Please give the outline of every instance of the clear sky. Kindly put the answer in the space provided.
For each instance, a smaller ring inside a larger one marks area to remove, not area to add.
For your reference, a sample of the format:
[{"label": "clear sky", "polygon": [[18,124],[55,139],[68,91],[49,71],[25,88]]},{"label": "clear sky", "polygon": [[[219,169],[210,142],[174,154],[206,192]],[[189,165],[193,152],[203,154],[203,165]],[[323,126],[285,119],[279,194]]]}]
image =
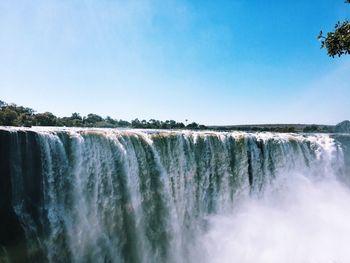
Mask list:
[{"label": "clear sky", "polygon": [[34,1],[0,0],[0,100],[31,107],[40,112],[49,111],[59,116],[69,116],[73,111],[85,115],[91,112],[120,119],[174,119],[181,122],[187,119],[205,124],[294,123],[315,123],[334,124],[350,117],[350,56],[332,59],[320,47],[317,37],[320,30],[332,30],[336,21],[350,18],[350,5],[346,5],[343,0],[287,0],[175,1],[56,0]]}]

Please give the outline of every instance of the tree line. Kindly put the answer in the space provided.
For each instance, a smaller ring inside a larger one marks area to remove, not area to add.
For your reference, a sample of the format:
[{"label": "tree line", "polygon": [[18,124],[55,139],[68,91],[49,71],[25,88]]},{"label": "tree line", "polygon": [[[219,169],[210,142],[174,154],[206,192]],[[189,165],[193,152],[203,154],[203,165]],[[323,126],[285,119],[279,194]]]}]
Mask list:
[{"label": "tree line", "polygon": [[104,118],[96,114],[91,113],[86,116],[82,116],[78,113],[72,113],[70,117],[56,117],[52,112],[37,113],[32,108],[20,106],[12,103],[10,104],[0,100],[0,126],[25,126],[23,127],[39,126],[86,127],[115,128],[131,128],[154,129],[206,129],[206,126],[193,122],[187,125],[181,122],[177,122],[173,120],[169,120],[163,121],[152,119],[148,121],[144,120],[135,119],[130,122],[125,120],[118,119],[114,119],[109,116]]},{"label": "tree line", "polygon": [[254,125],[248,126],[250,125],[231,127],[233,126],[225,127],[226,126],[220,127],[216,127],[215,130],[224,131],[233,131],[255,132],[268,132],[291,133],[332,133],[337,132],[336,130],[336,126],[326,125],[318,125],[314,124],[308,125],[301,125],[285,124],[287,125],[275,126],[277,127],[272,127],[261,125],[258,126]]}]

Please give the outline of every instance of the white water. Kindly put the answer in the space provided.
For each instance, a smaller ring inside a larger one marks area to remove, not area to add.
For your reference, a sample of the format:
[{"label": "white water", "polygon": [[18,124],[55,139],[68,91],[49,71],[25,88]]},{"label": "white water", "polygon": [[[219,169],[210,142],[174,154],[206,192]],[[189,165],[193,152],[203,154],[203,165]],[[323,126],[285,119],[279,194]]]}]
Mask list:
[{"label": "white water", "polygon": [[331,179],[315,181],[302,175],[296,175],[285,183],[283,187],[268,193],[261,199],[248,199],[243,201],[234,212],[224,215],[218,215],[210,217],[210,226],[208,232],[199,238],[197,248],[201,253],[196,255],[205,255],[202,262],[219,263],[233,262],[248,263],[336,263],[343,263],[350,262],[350,251],[349,247],[350,231],[350,191],[343,184]]},{"label": "white water", "polygon": [[[346,247],[350,236],[350,189],[342,181],[345,176],[343,147],[328,135],[308,135],[265,133],[232,133],[177,131],[151,131],[131,130],[35,128],[40,147],[43,184],[43,210],[40,215],[40,222],[35,218],[31,218],[31,212],[22,201],[25,197],[20,190],[26,188],[22,174],[15,173],[14,202],[16,212],[25,227],[26,234],[34,257],[37,250],[43,251],[47,261],[76,262],[135,262],[276,263],[314,263],[350,263],[350,250]],[[13,129],[14,141],[29,140],[15,133],[19,130],[25,131],[29,129]],[[44,237],[38,237],[41,221],[46,224]],[[23,149],[16,143],[15,158]]]}]

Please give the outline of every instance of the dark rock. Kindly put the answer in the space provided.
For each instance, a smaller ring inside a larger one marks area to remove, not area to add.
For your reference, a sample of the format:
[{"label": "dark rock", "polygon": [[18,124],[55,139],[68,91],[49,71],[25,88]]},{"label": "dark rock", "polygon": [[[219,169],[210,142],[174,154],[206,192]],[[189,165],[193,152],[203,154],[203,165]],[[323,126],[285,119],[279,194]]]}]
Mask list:
[{"label": "dark rock", "polygon": [[336,125],[335,130],[335,132],[340,133],[350,133],[350,121],[348,120],[346,120]]},{"label": "dark rock", "polygon": [[24,242],[25,238],[24,231],[12,206],[13,197],[12,192],[14,182],[11,179],[11,154],[9,154],[11,151],[11,132],[0,130],[0,216],[0,261],[5,258],[9,259],[13,262],[25,262],[27,257],[26,251],[26,247]]}]

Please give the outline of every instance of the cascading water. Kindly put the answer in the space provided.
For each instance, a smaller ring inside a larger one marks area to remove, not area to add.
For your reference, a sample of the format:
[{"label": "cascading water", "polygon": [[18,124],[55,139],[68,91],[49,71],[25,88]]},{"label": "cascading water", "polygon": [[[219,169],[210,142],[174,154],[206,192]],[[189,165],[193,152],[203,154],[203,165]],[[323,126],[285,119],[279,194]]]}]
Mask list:
[{"label": "cascading water", "polygon": [[240,133],[177,131],[158,131],[56,128],[1,128],[0,136],[0,262],[224,262],[350,262],[350,253],[346,246],[350,233],[350,191],[348,185],[348,168],[350,144],[349,136],[307,135],[268,133]]}]

